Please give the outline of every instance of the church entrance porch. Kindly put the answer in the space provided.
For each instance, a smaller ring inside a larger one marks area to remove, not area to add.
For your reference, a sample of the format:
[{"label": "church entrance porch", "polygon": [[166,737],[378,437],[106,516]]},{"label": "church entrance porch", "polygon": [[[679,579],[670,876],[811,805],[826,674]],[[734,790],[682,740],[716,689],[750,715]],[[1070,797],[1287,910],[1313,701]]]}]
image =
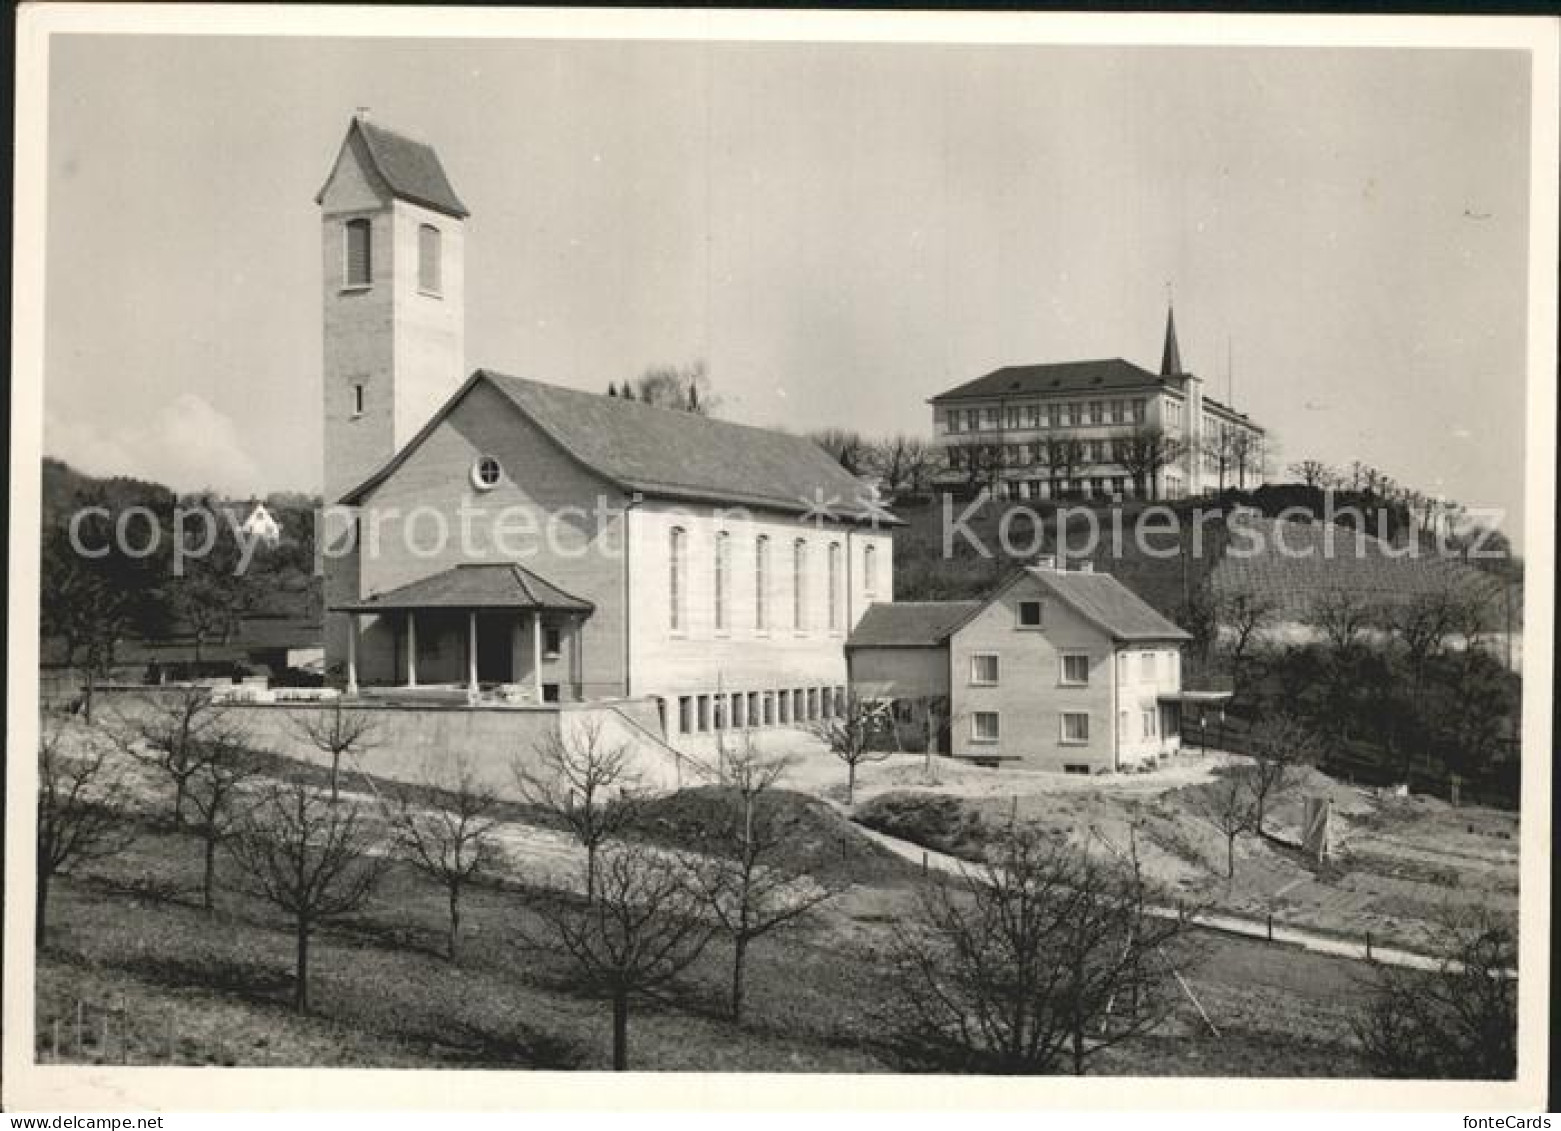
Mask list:
[{"label": "church entrance porch", "polygon": [[346,676],[347,694],[360,693],[360,642],[371,638],[362,630],[365,617],[375,620],[376,671],[394,673],[371,682],[375,697],[421,702],[443,702],[540,704],[582,700],[582,626],[594,608],[520,566],[508,563],[463,565],[364,600],[336,607],[351,616]]}]

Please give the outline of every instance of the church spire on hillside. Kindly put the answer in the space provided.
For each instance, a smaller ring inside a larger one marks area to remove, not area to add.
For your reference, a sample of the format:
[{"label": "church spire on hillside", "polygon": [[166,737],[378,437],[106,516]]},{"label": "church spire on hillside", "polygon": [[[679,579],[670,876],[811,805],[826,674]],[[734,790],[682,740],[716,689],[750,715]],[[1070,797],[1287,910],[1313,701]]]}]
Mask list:
[{"label": "church spire on hillside", "polygon": [[1168,305],[1168,315],[1166,327],[1165,340],[1160,371],[1160,376],[1178,376],[1183,374],[1174,321],[1174,307]]}]

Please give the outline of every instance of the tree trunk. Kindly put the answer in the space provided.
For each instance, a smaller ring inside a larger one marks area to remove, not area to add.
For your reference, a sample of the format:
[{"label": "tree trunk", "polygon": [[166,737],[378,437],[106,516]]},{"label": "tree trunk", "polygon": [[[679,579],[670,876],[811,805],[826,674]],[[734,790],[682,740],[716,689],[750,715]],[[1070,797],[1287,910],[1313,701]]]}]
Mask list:
[{"label": "tree trunk", "polygon": [[854,788],[856,773],[856,762],[848,762],[848,772],[847,795],[846,803],[848,807],[854,804]]},{"label": "tree trunk", "polygon": [[296,934],[296,958],[295,981],[293,1004],[295,1009],[300,1012],[308,1012],[308,953],[310,928],[306,919],[300,917],[297,923]]},{"label": "tree trunk", "polygon": [[1233,879],[1235,867],[1234,860],[1234,845],[1236,838],[1236,834],[1227,834],[1227,879]]},{"label": "tree trunk", "polygon": [[612,999],[613,1017],[613,1071],[626,1071],[628,1066],[628,1026],[629,1006],[627,994],[623,992],[617,992]]},{"label": "tree trunk", "polygon": [[35,921],[34,928],[35,948],[41,950],[44,943],[47,901],[50,876],[48,872],[40,867],[37,872],[35,899]]},{"label": "tree trunk", "polygon": [[734,957],[732,975],[731,1000],[731,1011],[733,1020],[740,1020],[742,1009],[746,955],[749,939],[739,934],[734,940]]},{"label": "tree trunk", "polygon": [[1083,1021],[1082,1016],[1075,1016],[1072,1035],[1072,1056],[1073,1074],[1077,1076],[1084,1076],[1084,1063],[1085,1059],[1084,1044]]},{"label": "tree trunk", "polygon": [[460,923],[459,898],[459,885],[452,885],[449,889],[448,895],[449,915],[448,950],[448,958],[453,962],[457,958]]},{"label": "tree trunk", "polygon": [[208,829],[205,837],[203,883],[202,887],[203,907],[208,913],[214,909],[214,880],[217,837],[214,830]]},{"label": "tree trunk", "polygon": [[90,666],[85,673],[83,696],[83,712],[84,720],[89,726],[93,723],[93,703],[95,688],[95,675]]},{"label": "tree trunk", "polygon": [[594,842],[586,845],[587,857],[586,880],[586,893],[588,902],[594,902],[596,882],[597,846]]},{"label": "tree trunk", "polygon": [[177,777],[175,783],[174,816],[174,827],[182,827],[184,823],[183,813],[185,798],[187,790],[187,779],[183,777]]},{"label": "tree trunk", "polygon": [[338,749],[331,752],[330,787],[330,802],[333,806],[339,802],[339,770],[341,753]]}]

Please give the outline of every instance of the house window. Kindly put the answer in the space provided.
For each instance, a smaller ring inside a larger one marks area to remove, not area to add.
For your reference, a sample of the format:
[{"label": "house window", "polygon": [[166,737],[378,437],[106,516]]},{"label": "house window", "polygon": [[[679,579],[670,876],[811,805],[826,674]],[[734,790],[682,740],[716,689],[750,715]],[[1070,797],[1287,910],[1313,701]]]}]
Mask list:
[{"label": "house window", "polygon": [[692,696],[679,696],[678,705],[678,731],[685,734],[693,732],[696,726]]},{"label": "house window", "polygon": [[1145,417],[1145,402],[1141,399],[1133,401],[1133,417],[1134,423],[1143,424]]},{"label": "house window", "polygon": [[1048,428],[1052,425],[1052,405],[1044,404],[1039,407],[1039,422],[1041,427]]},{"label": "house window", "polygon": [[971,671],[970,682],[974,685],[986,686],[997,685],[999,678],[999,669],[998,656],[994,654],[973,654],[971,658]]},{"label": "house window", "polygon": [[419,289],[426,294],[437,295],[441,294],[441,261],[442,239],[440,231],[431,225],[420,225],[418,236],[418,281]]},{"label": "house window", "polygon": [[1119,739],[1125,739],[1129,731],[1130,719],[1130,713],[1126,709],[1119,712],[1118,728],[1119,734]]},{"label": "house window", "polygon": [[1032,428],[1036,428],[1040,426],[1041,412],[1039,405],[1031,405],[1026,408],[1026,422],[1028,427]]},{"label": "house window", "polygon": [[351,413],[353,417],[358,417],[363,415],[365,407],[365,386],[361,383],[356,383],[351,386],[352,404]]},{"label": "house window", "polygon": [[489,490],[498,485],[502,476],[502,467],[494,457],[488,456],[482,456],[474,463],[471,475],[473,484],[480,490]]},{"label": "house window", "polygon": [[680,527],[674,527],[669,534],[669,621],[672,632],[681,632],[686,630],[684,607],[686,580],[686,531]]},{"label": "house window", "polygon": [[1042,602],[1038,600],[1023,600],[1018,603],[1018,626],[1022,628],[1042,628],[1043,620]]},{"label": "house window", "polygon": [[946,431],[950,433],[957,433],[961,431],[962,417],[960,410],[949,410],[945,415],[946,425]]},{"label": "house window", "polygon": [[863,563],[864,589],[867,596],[875,595],[877,587],[877,573],[876,546],[868,545],[864,548]]},{"label": "house window", "polygon": [[995,407],[988,407],[983,410],[983,424],[986,429],[994,430],[999,427],[999,410]]},{"label": "house window", "polygon": [[999,738],[999,712],[979,711],[972,714],[972,722],[971,741],[977,743],[996,743]]},{"label": "house window", "polygon": [[1087,654],[1065,654],[1062,658],[1062,684],[1076,686],[1086,686],[1089,681],[1089,658]]},{"label": "house window", "polygon": [[545,658],[556,658],[561,652],[561,629],[556,626],[544,626],[543,631],[543,650]]},{"label": "house window", "polygon": [[788,688],[777,692],[778,700],[778,710],[779,720],[782,725],[792,722],[791,701],[791,694]]},{"label": "house window", "polygon": [[1093,401],[1089,403],[1089,423],[1097,425],[1102,423],[1103,415],[1103,406],[1101,401]]},{"label": "house window", "polygon": [[1089,742],[1089,723],[1090,717],[1087,712],[1063,712],[1061,716],[1061,741],[1066,744],[1083,744]]},{"label": "house window", "polygon": [[709,695],[699,695],[697,698],[698,728],[700,732],[706,732],[710,730],[711,716],[711,704]]},{"label": "house window", "polygon": [[1145,739],[1154,738],[1156,734],[1156,708],[1145,708],[1142,712],[1142,732]]},{"label": "house window", "polygon": [[1069,763],[1065,763],[1063,768],[1066,774],[1079,775],[1089,775],[1091,771],[1089,764]]},{"label": "house window", "polygon": [[1141,658],[1141,671],[1140,678],[1142,682],[1153,682],[1157,676],[1156,655],[1151,652],[1144,652]]},{"label": "house window", "polygon": [[806,540],[798,539],[794,542],[793,557],[793,626],[795,631],[800,632],[804,631],[806,626],[805,616],[807,552]]},{"label": "house window", "polygon": [[353,219],[345,223],[345,269],[344,286],[352,288],[370,287],[372,270],[371,225],[369,219]]},{"label": "house window", "polygon": [[1010,429],[1018,429],[1021,425],[1021,410],[1016,406],[1011,406],[1007,409],[1006,416],[1006,426]]},{"label": "house window", "polygon": [[831,543],[828,548],[827,572],[828,625],[831,632],[840,630],[840,572],[841,548],[839,543]]},{"label": "house window", "polygon": [[1119,399],[1111,401],[1111,417],[1113,423],[1120,424],[1125,421],[1125,402]]},{"label": "house window", "polygon": [[768,631],[768,605],[769,537],[762,535],[757,538],[755,548],[755,627],[758,632]]},{"label": "house window", "polygon": [[728,631],[728,584],[730,535],[723,531],[718,533],[716,539],[714,563],[714,606],[715,628],[718,633]]}]

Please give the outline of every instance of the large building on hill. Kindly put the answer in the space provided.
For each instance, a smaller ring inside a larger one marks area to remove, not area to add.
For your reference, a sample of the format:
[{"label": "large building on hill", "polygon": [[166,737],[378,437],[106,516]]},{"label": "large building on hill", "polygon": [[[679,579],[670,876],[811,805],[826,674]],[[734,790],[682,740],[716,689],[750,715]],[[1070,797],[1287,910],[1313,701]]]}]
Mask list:
[{"label": "large building on hill", "polygon": [[[1173,311],[1168,313],[1161,369],[1156,374],[1120,358],[1003,367],[931,398],[935,440],[946,456],[946,481],[990,486],[999,497],[1119,499],[1142,495],[1174,499],[1234,486],[1252,487],[1261,483],[1266,459],[1264,430],[1247,416],[1205,394],[1202,380],[1182,367]],[[1157,450],[1171,457],[1162,463],[1148,454]]]},{"label": "large building on hill", "polygon": [[327,666],[351,692],[393,688],[404,698],[445,696],[458,702],[528,704],[622,698],[655,700],[667,738],[742,727],[797,725],[835,711],[846,684],[843,642],[870,603],[894,599],[892,517],[876,507],[860,483],[807,439],[464,366],[464,256],[467,213],[432,147],[354,118],[320,195],[323,254],[325,474],[327,502],[348,508],[353,519],[329,538],[326,555]]},{"label": "large building on hill", "polygon": [[1155,611],[1112,576],[1088,568],[1069,570],[1048,562],[1020,569],[983,600],[873,604],[846,644],[851,687],[858,696],[882,704],[898,730],[928,732],[939,751],[979,765],[1017,765],[1029,769],[1089,774],[1148,767],[1179,749],[1181,711],[1185,702],[1220,702],[1224,696],[1182,690],[1181,647],[1190,635]]}]

